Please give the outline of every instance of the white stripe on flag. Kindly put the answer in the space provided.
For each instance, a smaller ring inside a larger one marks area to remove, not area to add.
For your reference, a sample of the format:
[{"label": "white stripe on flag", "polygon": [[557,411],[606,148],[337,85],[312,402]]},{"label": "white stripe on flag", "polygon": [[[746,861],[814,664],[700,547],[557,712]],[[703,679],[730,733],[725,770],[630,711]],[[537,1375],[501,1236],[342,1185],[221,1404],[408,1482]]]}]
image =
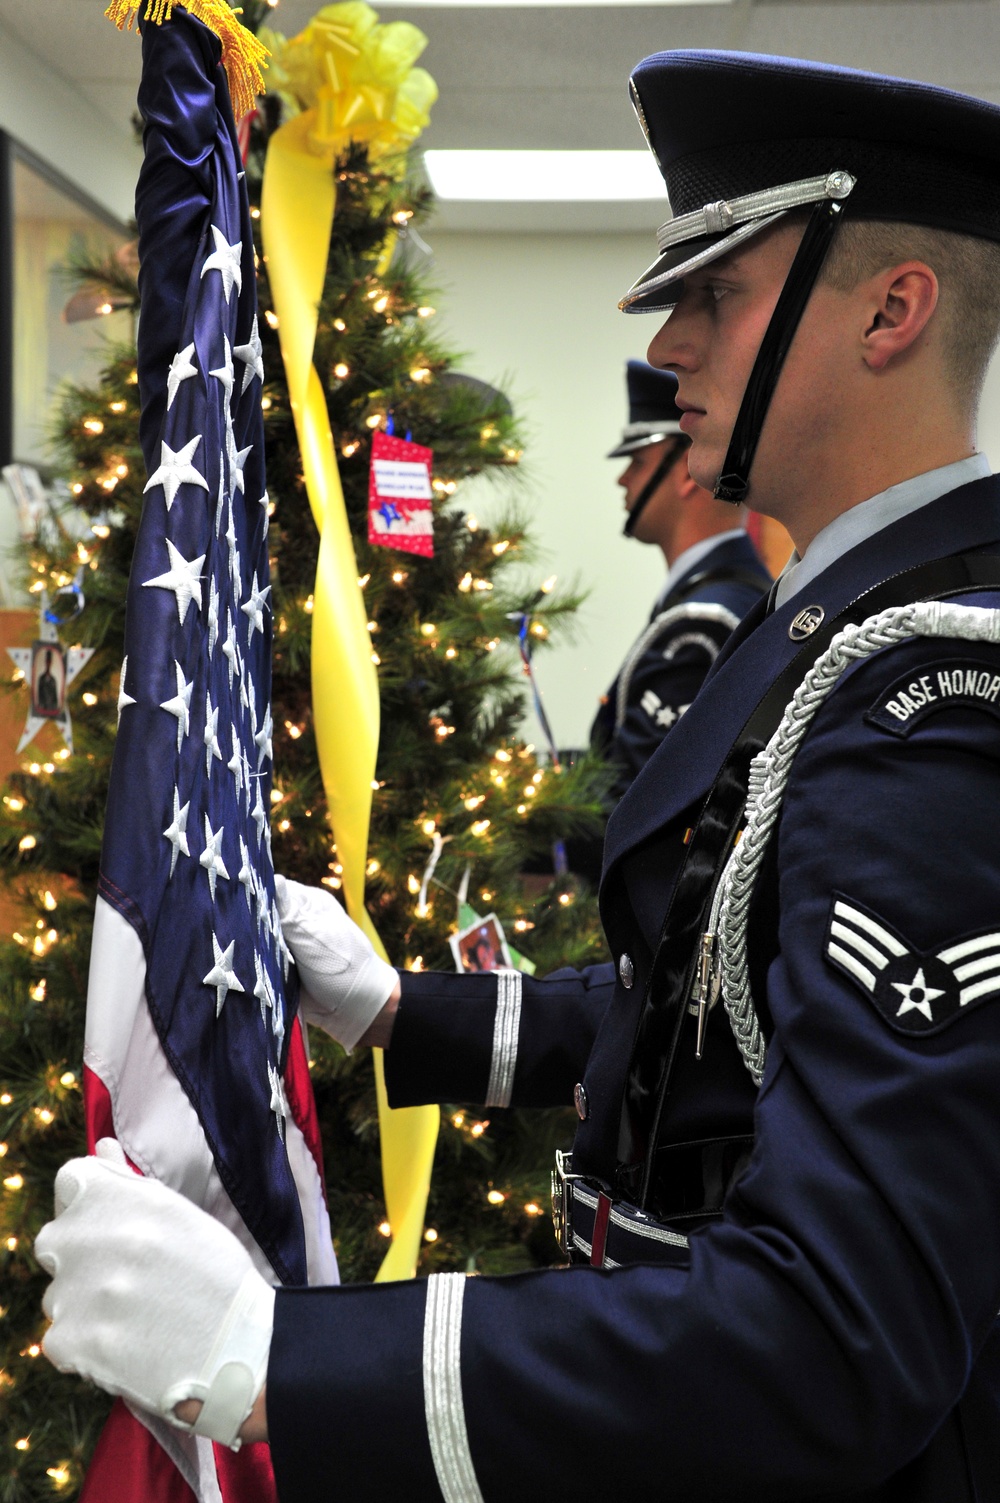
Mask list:
[{"label": "white stripe on flag", "polygon": [[[222,1184],[197,1114],[167,1061],[144,999],[145,960],[140,939],[130,924],[101,897],[97,899],[90,970],[84,1052],[85,1063],[104,1084],[111,1098],[116,1135],[127,1155],[142,1172],[170,1186],[215,1217],[238,1237],[263,1277],[274,1283],[273,1269],[245,1225]],[[316,1165],[297,1125],[286,1118],[286,1147],[303,1214],[310,1283],[337,1283],[338,1277],[326,1209]]]}]

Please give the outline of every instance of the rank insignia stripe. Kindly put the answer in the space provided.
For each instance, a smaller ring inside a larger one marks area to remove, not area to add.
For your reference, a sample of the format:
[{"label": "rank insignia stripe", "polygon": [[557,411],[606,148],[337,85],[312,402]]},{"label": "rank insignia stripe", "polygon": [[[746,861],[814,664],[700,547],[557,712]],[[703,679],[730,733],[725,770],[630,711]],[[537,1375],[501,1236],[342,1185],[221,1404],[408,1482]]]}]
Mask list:
[{"label": "rank insignia stripe", "polygon": [[823,948],[824,958],[870,1000],[881,1017],[894,1031],[911,1037],[936,1034],[982,1002],[1000,994],[1000,930],[981,930],[929,951],[917,949],[901,933],[871,909],[842,893],[834,893]]},{"label": "rank insignia stripe", "polygon": [[881,692],[863,717],[867,723],[896,737],[907,738],[930,717],[944,711],[965,709],[976,711],[1000,721],[1000,660],[995,650],[977,653],[969,652],[958,655],[925,658]]}]

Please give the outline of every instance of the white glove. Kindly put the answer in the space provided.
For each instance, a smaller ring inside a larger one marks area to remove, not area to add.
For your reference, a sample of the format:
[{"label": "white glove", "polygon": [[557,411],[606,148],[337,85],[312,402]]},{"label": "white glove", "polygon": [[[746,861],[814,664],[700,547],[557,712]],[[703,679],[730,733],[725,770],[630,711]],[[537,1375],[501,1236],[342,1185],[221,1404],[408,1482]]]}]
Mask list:
[{"label": "white glove", "polygon": [[[183,1428],[238,1449],[238,1434],[265,1382],[272,1330],[275,1292],[256,1271],[246,1250],[229,1230],[175,1191],[128,1168],[118,1145],[106,1139],[97,1146],[100,1157],[75,1159],[62,1166],[55,1180],[56,1219],[43,1227],[34,1244],[38,1261],[53,1279],[41,1303],[52,1324],[43,1341],[44,1352],[58,1369],[76,1373]],[[173,1409],[185,1399],[201,1399],[204,1405],[194,1426],[182,1424]]]},{"label": "white glove", "polygon": [[298,969],[303,990],[300,1003],[305,1020],[322,1028],[349,1051],[355,1047],[388,1000],[399,978],[396,970],[381,959],[360,927],[352,920],[332,894],[320,887],[307,886],[275,875],[276,898],[283,934]]}]

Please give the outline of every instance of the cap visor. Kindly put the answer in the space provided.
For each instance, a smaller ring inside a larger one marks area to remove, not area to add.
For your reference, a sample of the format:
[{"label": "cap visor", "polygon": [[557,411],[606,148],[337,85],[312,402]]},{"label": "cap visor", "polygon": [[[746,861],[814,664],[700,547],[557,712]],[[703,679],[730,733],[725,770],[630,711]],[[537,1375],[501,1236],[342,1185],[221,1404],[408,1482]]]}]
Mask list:
[{"label": "cap visor", "polygon": [[625,457],[653,444],[658,444],[670,439],[680,437],[681,431],[677,424],[664,431],[623,440],[620,444],[607,453],[606,458]]},{"label": "cap visor", "polygon": [[750,221],[731,231],[682,242],[666,250],[630,288],[619,304],[621,311],[628,313],[664,312],[673,309],[681,295],[685,276],[723,257],[783,217],[787,211],[782,210],[763,218]]}]

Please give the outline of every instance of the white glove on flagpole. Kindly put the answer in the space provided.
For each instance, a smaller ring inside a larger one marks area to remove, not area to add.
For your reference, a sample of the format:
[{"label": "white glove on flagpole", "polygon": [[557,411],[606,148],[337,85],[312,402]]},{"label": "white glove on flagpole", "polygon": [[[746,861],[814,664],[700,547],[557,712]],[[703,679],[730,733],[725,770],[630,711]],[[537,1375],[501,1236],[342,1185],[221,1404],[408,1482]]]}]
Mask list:
[{"label": "white glove on flagpole", "polygon": [[[265,1382],[272,1330],[275,1292],[254,1268],[246,1250],[228,1229],[173,1190],[128,1168],[118,1145],[105,1139],[98,1146],[99,1158],[74,1159],[62,1167],[55,1180],[56,1217],[40,1231],[35,1243],[37,1260],[53,1279],[43,1298],[43,1310],[53,1323],[43,1339],[44,1352],[58,1369],[78,1374],[183,1428],[238,1449],[238,1434]],[[194,1426],[182,1424],[173,1407],[185,1399],[202,1399],[203,1407]]]},{"label": "white glove on flagpole", "polygon": [[353,1049],[385,1005],[398,981],[397,971],[378,956],[368,938],[332,894],[320,887],[307,886],[276,875],[275,889],[282,932],[298,969],[303,989],[300,1005],[307,1021],[322,1028],[349,1051]]}]

